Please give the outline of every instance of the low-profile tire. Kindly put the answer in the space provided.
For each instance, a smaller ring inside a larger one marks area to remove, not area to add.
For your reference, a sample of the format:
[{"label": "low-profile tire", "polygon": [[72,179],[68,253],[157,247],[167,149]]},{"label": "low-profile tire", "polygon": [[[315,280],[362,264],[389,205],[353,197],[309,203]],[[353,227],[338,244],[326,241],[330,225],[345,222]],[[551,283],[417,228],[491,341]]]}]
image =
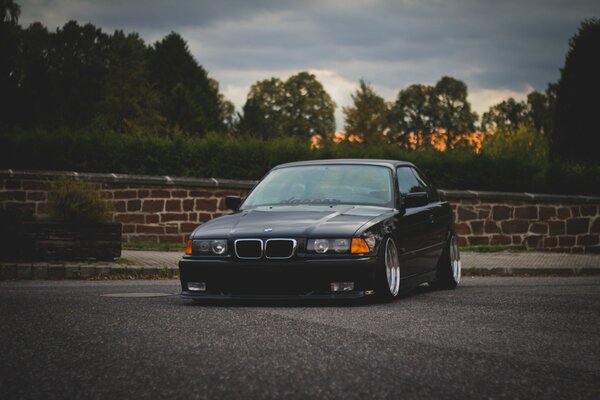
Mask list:
[{"label": "low-profile tire", "polygon": [[448,239],[441,256],[438,262],[435,281],[429,282],[430,286],[440,289],[455,289],[460,282],[461,276],[461,263],[456,234],[451,233]]},{"label": "low-profile tire", "polygon": [[377,288],[376,292],[378,300],[383,302],[387,302],[391,301],[398,296],[400,289],[401,272],[397,248],[392,238],[388,236],[382,244],[379,252],[377,270],[376,272]]}]

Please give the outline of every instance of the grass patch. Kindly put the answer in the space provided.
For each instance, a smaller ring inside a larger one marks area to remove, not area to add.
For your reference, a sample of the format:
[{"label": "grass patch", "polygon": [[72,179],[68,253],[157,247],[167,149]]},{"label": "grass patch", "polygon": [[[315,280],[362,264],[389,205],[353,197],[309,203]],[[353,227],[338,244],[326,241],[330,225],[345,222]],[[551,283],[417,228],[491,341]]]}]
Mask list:
[{"label": "grass patch", "polygon": [[132,242],[130,243],[122,243],[122,248],[125,250],[147,250],[170,251],[185,251],[185,243],[166,243],[144,242]]},{"label": "grass patch", "polygon": [[504,245],[477,245],[475,246],[465,246],[460,248],[461,251],[469,252],[486,253],[491,253],[511,251],[512,252],[521,251],[525,250],[513,247]]},{"label": "grass patch", "polygon": [[88,278],[88,280],[160,280],[179,279],[179,272],[177,268],[171,268],[164,266],[161,268],[145,268],[133,269],[121,268],[113,270],[108,273],[95,275]]},{"label": "grass patch", "polygon": [[174,280],[179,279],[179,273],[174,273],[168,276],[160,275],[147,274],[139,273],[115,273],[113,274],[104,274],[92,276],[86,279],[93,281],[116,280]]}]

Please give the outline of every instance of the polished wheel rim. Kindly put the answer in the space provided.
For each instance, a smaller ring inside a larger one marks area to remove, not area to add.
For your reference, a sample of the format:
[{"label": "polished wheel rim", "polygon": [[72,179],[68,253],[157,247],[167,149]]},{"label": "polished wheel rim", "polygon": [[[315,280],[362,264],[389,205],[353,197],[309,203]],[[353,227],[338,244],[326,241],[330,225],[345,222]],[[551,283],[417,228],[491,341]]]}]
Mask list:
[{"label": "polished wheel rim", "polygon": [[392,296],[396,296],[398,294],[400,285],[400,267],[398,257],[397,249],[392,239],[389,237],[386,243],[385,262],[387,279],[389,290]]},{"label": "polished wheel rim", "polygon": [[461,266],[460,255],[456,238],[454,235],[451,239],[450,248],[450,259],[453,277],[456,283],[460,283],[461,273]]}]

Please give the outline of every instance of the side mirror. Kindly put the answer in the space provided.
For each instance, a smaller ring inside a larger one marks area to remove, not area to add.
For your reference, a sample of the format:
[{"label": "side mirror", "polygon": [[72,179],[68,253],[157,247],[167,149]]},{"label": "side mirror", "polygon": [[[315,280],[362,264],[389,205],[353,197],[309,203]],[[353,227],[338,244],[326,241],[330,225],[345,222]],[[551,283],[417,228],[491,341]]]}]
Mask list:
[{"label": "side mirror", "polygon": [[408,193],[404,199],[404,208],[412,208],[421,207],[427,205],[429,201],[427,192],[418,192],[414,193]]},{"label": "side mirror", "polygon": [[225,204],[227,208],[231,210],[236,211],[238,210],[242,202],[242,198],[239,196],[226,196],[225,200]]}]

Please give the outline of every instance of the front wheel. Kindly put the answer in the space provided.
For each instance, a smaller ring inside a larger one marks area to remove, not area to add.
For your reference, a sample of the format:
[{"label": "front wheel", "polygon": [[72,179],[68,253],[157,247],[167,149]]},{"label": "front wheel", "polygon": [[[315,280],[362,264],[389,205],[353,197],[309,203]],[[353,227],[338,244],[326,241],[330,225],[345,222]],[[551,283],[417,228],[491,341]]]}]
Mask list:
[{"label": "front wheel", "polygon": [[383,301],[391,301],[399,294],[401,274],[397,248],[392,238],[387,238],[383,247],[383,251],[380,255],[380,260],[377,272],[378,289],[377,292],[378,298]]},{"label": "front wheel", "polygon": [[442,289],[454,289],[459,284],[461,277],[461,265],[460,254],[456,235],[452,232],[438,262],[436,276],[436,280],[430,283],[431,286]]}]

